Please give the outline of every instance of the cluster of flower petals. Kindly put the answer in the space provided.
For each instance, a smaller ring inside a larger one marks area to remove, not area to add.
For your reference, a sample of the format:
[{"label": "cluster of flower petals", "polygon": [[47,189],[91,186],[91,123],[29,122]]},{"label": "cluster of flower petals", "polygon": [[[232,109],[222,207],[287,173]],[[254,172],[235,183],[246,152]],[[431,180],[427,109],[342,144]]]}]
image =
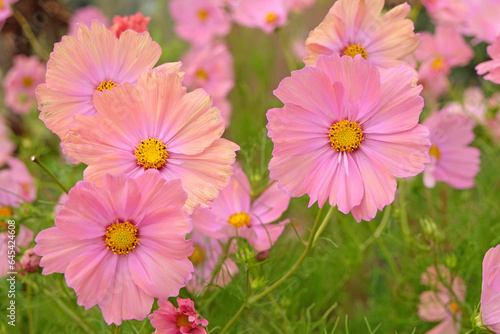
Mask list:
[{"label": "cluster of flower petals", "polygon": [[240,0],[232,7],[232,16],[235,22],[241,25],[252,28],[259,28],[268,34],[273,32],[278,27],[282,26],[287,22],[288,12],[287,0]]},{"label": "cluster of flower petals", "polygon": [[0,207],[7,206],[19,207],[22,203],[35,201],[36,195],[36,187],[33,179],[25,165],[21,160],[13,157],[6,157],[6,165],[9,167],[0,170]]},{"label": "cluster of flower petals", "polygon": [[159,300],[158,303],[159,309],[153,312],[149,317],[152,326],[156,329],[154,333],[159,334],[207,334],[206,329],[202,327],[208,326],[208,320],[201,318],[194,308],[194,303],[190,298],[185,299],[177,298],[178,308],[175,307],[172,303],[167,300]]},{"label": "cluster of flower petals", "polygon": [[[15,270],[11,270],[9,260],[7,254],[10,254],[8,249],[12,249],[12,242],[9,248],[9,241],[12,241],[12,235],[7,232],[2,232],[0,235],[0,250],[4,256],[0,257],[0,277],[6,276],[10,272],[16,271],[20,268],[20,264],[16,262],[15,266]],[[17,233],[14,238],[16,246],[14,249],[16,253],[20,253],[21,251],[19,247],[25,248],[29,247],[33,239],[34,235],[33,231],[21,224]],[[5,207],[1,207],[0,209],[6,210]]]},{"label": "cluster of flower petals", "polygon": [[477,73],[480,75],[488,74],[484,76],[484,80],[489,80],[497,84],[500,84],[500,34],[497,39],[490,45],[487,48],[488,55],[490,56],[491,60],[482,63],[476,66]]},{"label": "cluster of flower petals", "polygon": [[147,31],[147,26],[150,21],[150,17],[144,17],[141,12],[138,12],[134,15],[126,16],[120,17],[122,16],[115,16],[113,19],[113,24],[109,29],[119,38],[122,33],[127,30],[132,30],[138,33],[142,33]]},{"label": "cluster of flower petals", "polygon": [[480,312],[481,316],[482,324],[495,333],[500,333],[500,318],[499,314],[500,310],[500,276],[499,271],[500,267],[500,245],[488,250],[484,257],[482,265],[482,281],[481,304]]}]

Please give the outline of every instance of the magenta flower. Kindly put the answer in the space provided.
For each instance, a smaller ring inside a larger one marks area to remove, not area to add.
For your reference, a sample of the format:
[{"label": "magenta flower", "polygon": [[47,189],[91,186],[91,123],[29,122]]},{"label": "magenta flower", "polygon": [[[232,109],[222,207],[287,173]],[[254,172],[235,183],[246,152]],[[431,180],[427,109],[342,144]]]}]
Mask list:
[{"label": "magenta flower", "polygon": [[36,238],[37,245],[34,249],[36,254],[42,256],[41,264],[45,275],[56,272],[65,274],[67,284],[74,289],[78,297],[78,303],[87,309],[97,304],[101,309],[106,323],[121,324],[122,320],[134,319],[142,320],[150,313],[154,298],[164,299],[178,295],[179,291],[191,277],[194,268],[188,258],[193,252],[192,242],[185,240],[186,234],[190,232],[191,226],[188,215],[181,209],[187,197],[179,180],[166,182],[160,178],[157,171],[151,170],[133,179],[125,175],[114,176],[108,175],[104,177],[102,187],[82,180],[69,192],[69,198],[55,220],[55,227],[41,231]]},{"label": "magenta flower", "polygon": [[33,202],[36,197],[36,189],[34,181],[25,165],[22,161],[12,157],[7,157],[6,162],[9,168],[0,170],[0,206],[9,206],[18,207],[25,202]]},{"label": "magenta flower", "polygon": [[0,8],[0,30],[2,29],[5,23],[6,19],[10,17],[13,13],[11,6],[13,4],[19,1],[17,0],[2,0],[2,2]]},{"label": "magenta flower", "polygon": [[423,124],[428,127],[430,134],[430,138],[432,145],[429,152],[431,159],[430,163],[426,165],[423,178],[425,186],[433,188],[435,185],[436,181],[442,181],[457,189],[462,189],[469,188],[474,186],[474,177],[479,172],[480,157],[480,151],[476,148],[468,146],[473,140],[475,136],[473,130],[475,124],[469,117],[461,113],[455,113],[446,108],[435,113],[425,120]]},{"label": "magenta flower", "polygon": [[[420,303],[418,306],[418,315],[424,320],[430,322],[441,322],[427,334],[456,334],[460,333],[462,312],[460,306],[465,300],[466,286],[462,279],[457,276],[452,279],[449,270],[445,267],[440,265],[437,272],[435,267],[429,267],[426,272],[422,274],[422,284],[430,286],[430,290],[423,292],[420,296]],[[450,284],[454,294],[460,300],[453,300],[454,296],[440,280],[443,280]]]},{"label": "magenta flower", "polygon": [[93,20],[97,20],[103,24],[107,27],[109,26],[109,20],[105,14],[98,8],[94,6],[85,6],[87,7],[80,8],[75,11],[73,15],[70,19],[68,23],[69,28],[68,29],[68,35],[77,38],[78,32],[78,27],[80,23],[84,24],[90,27]]},{"label": "magenta flower", "polygon": [[231,26],[231,22],[228,15],[225,11],[224,6],[224,0],[172,0],[169,4],[170,11],[175,24],[174,28],[177,35],[181,38],[194,44],[203,44],[208,42],[217,37],[223,37],[229,33]]},{"label": "magenta flower", "polygon": [[495,333],[500,333],[500,277],[499,273],[500,257],[500,245],[493,248],[489,249],[484,258],[482,266],[483,270],[481,301],[481,307],[480,311],[481,313],[482,323]]},{"label": "magenta flower", "polygon": [[152,71],[142,74],[136,88],[128,83],[120,85],[107,92],[95,94],[94,102],[99,114],[93,117],[76,116],[77,124],[71,128],[71,136],[67,141],[62,143],[62,147],[75,162],[83,162],[89,165],[84,172],[85,180],[100,184],[107,173],[114,175],[125,173],[133,177],[140,175],[150,168],[159,170],[160,177],[166,180],[180,179],[189,197],[184,208],[190,212],[197,204],[205,205],[216,197],[219,190],[226,186],[232,173],[232,166],[238,146],[230,141],[220,138],[224,131],[224,122],[218,109],[212,107],[210,96],[201,88],[187,94],[178,75]]},{"label": "magenta flower", "polygon": [[241,168],[237,167],[227,187],[222,190],[219,195],[211,204],[211,208],[200,208],[195,210],[192,216],[193,225],[195,229],[208,236],[224,240],[231,236],[237,236],[247,239],[257,252],[271,248],[284,229],[284,225],[288,223],[288,219],[276,224],[269,224],[279,219],[288,207],[290,197],[278,188],[277,184],[273,184],[260,196],[252,204],[250,184],[247,177]]},{"label": "magenta flower", "polygon": [[412,86],[413,72],[403,66],[379,72],[376,66],[359,56],[353,57],[335,55],[329,56],[320,56],[315,67],[307,66],[284,79],[274,93],[284,104],[283,108],[268,110],[268,134],[274,142],[273,157],[269,165],[271,179],[278,181],[278,185],[293,197],[299,197],[307,193],[310,197],[310,206],[317,201],[321,208],[327,200],[345,214],[351,211],[356,221],[373,219],[378,211],[394,200],[397,183],[394,177],[407,177],[416,175],[423,171],[425,163],[429,162],[429,134],[427,128],[417,123],[423,107],[423,100],[419,95],[422,88]]},{"label": "magenta flower", "polygon": [[29,112],[34,109],[36,102],[35,90],[37,86],[45,81],[45,65],[35,56],[28,57],[23,55],[16,55],[13,60],[13,66],[8,72],[3,82],[3,86],[5,93],[5,105],[11,109],[14,113],[24,114]]},{"label": "magenta flower", "polygon": [[500,35],[492,44],[487,47],[488,54],[492,60],[487,61],[480,64],[476,66],[476,70],[479,75],[483,75],[488,72],[489,72],[484,78],[485,80],[489,80],[497,84],[500,84]]},{"label": "magenta flower", "polygon": [[276,28],[284,25],[287,21],[288,13],[287,0],[240,0],[233,7],[233,17],[234,21],[241,25],[252,28],[259,28],[268,34],[273,32]]},{"label": "magenta flower", "polygon": [[[11,233],[6,232],[2,232],[0,235],[0,251],[2,255],[0,258],[0,277],[6,276],[8,272],[17,272],[21,267],[18,261],[14,264],[14,269],[12,269],[10,262],[9,254],[9,250],[13,250],[9,245],[9,240],[12,241]],[[28,228],[21,224],[19,228],[18,232],[15,238],[16,247],[14,249],[16,256],[22,251],[19,247],[25,248],[29,247],[31,242],[33,239],[34,233]],[[13,213],[8,207],[0,207],[0,217],[8,215],[12,217]]]},{"label": "magenta flower", "polygon": [[149,317],[151,324],[156,330],[154,333],[161,334],[183,334],[187,333],[192,334],[205,334],[207,333],[204,327],[208,325],[208,320],[201,318],[194,308],[194,303],[190,298],[185,299],[177,298],[177,302],[180,308],[176,308],[173,304],[167,300],[162,301],[158,300],[159,309],[153,312]]},{"label": "magenta flower", "polygon": [[386,68],[398,66],[404,64],[402,60],[416,49],[419,43],[414,33],[414,26],[412,21],[404,18],[410,13],[410,6],[405,3],[395,7],[383,15],[380,15],[384,5],[384,0],[340,0],[335,2],[333,6],[321,24],[310,33],[306,42],[307,56],[304,60],[305,64],[314,66],[320,54],[332,55],[330,54],[347,55],[353,57],[358,54],[379,67]]},{"label": "magenta flower", "polygon": [[132,30],[138,33],[142,33],[147,31],[147,26],[150,21],[150,17],[144,17],[139,11],[134,15],[126,16],[120,17],[122,16],[114,16],[113,21],[113,25],[109,29],[115,34],[118,39],[122,33],[127,30]]}]

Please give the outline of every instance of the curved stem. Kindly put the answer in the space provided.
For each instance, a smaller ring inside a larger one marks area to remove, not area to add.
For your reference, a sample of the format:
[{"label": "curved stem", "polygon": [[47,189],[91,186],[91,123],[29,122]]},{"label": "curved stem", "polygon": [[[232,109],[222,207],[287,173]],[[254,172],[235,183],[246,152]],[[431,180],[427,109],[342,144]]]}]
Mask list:
[{"label": "curved stem", "polygon": [[13,8],[13,15],[20,25],[33,50],[40,58],[42,60],[46,63],[49,59],[49,56],[38,41],[25,17],[17,9]]},{"label": "curved stem", "polygon": [[33,162],[40,166],[52,179],[66,194],[68,194],[68,190],[67,189],[52,172],[50,172],[46,166],[40,161],[38,160],[36,156],[33,155],[31,158],[32,162]]}]

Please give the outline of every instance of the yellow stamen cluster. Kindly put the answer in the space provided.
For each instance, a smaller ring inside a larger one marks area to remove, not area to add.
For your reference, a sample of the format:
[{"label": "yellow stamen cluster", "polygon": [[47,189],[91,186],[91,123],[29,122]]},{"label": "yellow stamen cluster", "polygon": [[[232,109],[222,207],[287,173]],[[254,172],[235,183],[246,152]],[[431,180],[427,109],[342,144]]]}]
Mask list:
[{"label": "yellow stamen cluster", "polygon": [[188,257],[190,258],[189,259],[193,264],[195,266],[199,266],[204,261],[206,256],[205,253],[205,252],[199,245],[195,244],[194,245],[194,251],[192,255]]},{"label": "yellow stamen cluster", "polygon": [[190,327],[191,325],[189,321],[189,319],[188,315],[184,314],[181,314],[177,315],[176,323],[179,328],[183,326],[185,326]]},{"label": "yellow stamen cluster", "polygon": [[208,73],[203,69],[198,69],[195,74],[198,78],[204,81],[207,81],[208,79]]},{"label": "yellow stamen cluster", "polygon": [[271,12],[270,12],[268,13],[267,14],[265,19],[266,21],[266,23],[271,24],[275,23],[278,19],[278,17],[275,13]]},{"label": "yellow stamen cluster", "polygon": [[108,81],[102,81],[100,85],[96,88],[96,91],[99,91],[110,90],[118,85],[110,80]]},{"label": "yellow stamen cluster", "polygon": [[237,213],[230,216],[228,220],[229,224],[234,226],[237,228],[239,228],[243,226],[249,226],[251,218],[250,217],[247,213],[241,212],[242,213]]},{"label": "yellow stamen cluster", "polygon": [[0,217],[9,217],[13,215],[13,212],[11,208],[6,206],[2,206],[4,207],[0,207]]},{"label": "yellow stamen cluster", "polygon": [[339,152],[352,152],[358,148],[364,139],[363,133],[358,123],[356,122],[351,122],[347,120],[343,120],[336,123],[330,128],[330,132],[329,137],[332,148]]},{"label": "yellow stamen cluster", "polygon": [[452,312],[456,313],[460,312],[460,308],[458,304],[455,302],[453,301],[449,303],[449,306]]},{"label": "yellow stamen cluster", "polygon": [[111,250],[116,254],[127,254],[137,246],[139,242],[138,235],[138,229],[128,221],[124,223],[116,222],[110,225],[105,233],[106,239],[107,248]]},{"label": "yellow stamen cluster", "polygon": [[437,72],[440,72],[444,70],[446,66],[446,63],[443,57],[437,57],[432,61],[431,65],[432,69]]},{"label": "yellow stamen cluster", "polygon": [[435,157],[437,159],[441,158],[440,157],[440,152],[438,148],[434,145],[433,144],[430,148],[429,153],[430,155]]},{"label": "yellow stamen cluster", "polygon": [[2,0],[0,0],[0,10],[4,9],[4,5]]},{"label": "yellow stamen cluster", "polygon": [[166,150],[166,146],[159,140],[155,138],[149,138],[141,141],[138,147],[134,152],[134,153],[137,158],[138,163],[146,169],[154,168],[158,169],[165,165],[167,159],[169,155]]},{"label": "yellow stamen cluster", "polygon": [[27,88],[31,87],[33,84],[34,83],[33,78],[32,78],[28,76],[22,79],[22,85]]},{"label": "yellow stamen cluster", "polygon": [[197,16],[199,20],[199,21],[204,22],[208,19],[209,15],[208,11],[204,9],[202,9],[197,12]]},{"label": "yellow stamen cluster", "polygon": [[366,51],[363,47],[361,47],[359,43],[357,44],[355,44],[351,45],[344,50],[343,55],[345,56],[349,56],[353,58],[357,55],[359,54],[366,60],[368,56],[367,52]]}]

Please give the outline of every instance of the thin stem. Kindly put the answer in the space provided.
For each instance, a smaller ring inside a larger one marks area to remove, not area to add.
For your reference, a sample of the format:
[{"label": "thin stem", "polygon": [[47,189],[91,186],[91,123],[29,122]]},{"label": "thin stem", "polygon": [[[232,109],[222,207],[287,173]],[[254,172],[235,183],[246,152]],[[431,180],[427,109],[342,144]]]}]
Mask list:
[{"label": "thin stem", "polygon": [[49,171],[47,167],[40,161],[38,160],[36,156],[33,155],[31,158],[32,162],[33,162],[40,166],[52,179],[67,195],[68,191],[67,188],[61,183],[53,173]]},{"label": "thin stem", "polygon": [[113,323],[110,326],[111,334],[119,334],[120,332],[120,327]]},{"label": "thin stem", "polygon": [[28,316],[29,328],[29,332],[30,334],[34,334],[35,332],[34,319],[33,315],[32,302],[32,297],[33,293],[32,292],[32,288],[30,284],[27,284],[26,287],[27,298],[28,310]]},{"label": "thin stem", "polygon": [[319,237],[328,224],[333,213],[333,207],[330,207],[330,208],[322,222],[322,223],[319,227],[315,236],[311,247],[315,245]]},{"label": "thin stem", "polygon": [[46,62],[49,60],[49,56],[38,41],[31,28],[28,22],[22,14],[17,9],[13,8],[13,15],[16,19],[20,25],[25,35],[36,54],[44,61]]}]

